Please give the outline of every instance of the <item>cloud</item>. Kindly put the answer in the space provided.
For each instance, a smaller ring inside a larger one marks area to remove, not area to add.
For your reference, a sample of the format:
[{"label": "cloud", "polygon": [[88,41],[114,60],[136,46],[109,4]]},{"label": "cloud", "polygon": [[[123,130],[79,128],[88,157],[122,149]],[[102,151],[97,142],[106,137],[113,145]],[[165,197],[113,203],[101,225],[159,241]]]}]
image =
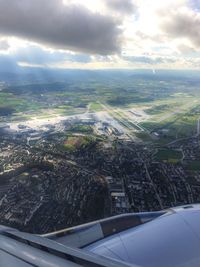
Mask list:
[{"label": "cloud", "polygon": [[7,66],[16,67],[20,62],[20,66],[38,66],[56,68],[71,68],[75,67],[86,68],[103,68],[111,67],[115,68],[132,67],[148,67],[153,64],[155,68],[171,67],[171,65],[179,67],[191,67],[193,60],[195,68],[199,64],[200,50],[200,0],[167,0],[163,1],[157,0],[56,0],[0,0],[0,7],[1,11],[0,20],[0,56],[3,55],[0,59]]},{"label": "cloud", "polygon": [[153,65],[162,64],[175,63],[176,61],[176,60],[172,58],[160,57],[155,57],[139,56],[123,56],[124,60],[134,63],[148,64]]},{"label": "cloud", "polygon": [[182,44],[178,45],[177,48],[178,52],[184,54],[182,55],[196,54],[197,51],[192,47],[188,45]]},{"label": "cloud", "polygon": [[9,43],[5,40],[0,40],[0,51],[5,51],[9,49],[10,47]]},{"label": "cloud", "polygon": [[58,66],[68,64],[68,66],[75,64],[73,63],[87,64],[91,62],[92,60],[90,56],[83,54],[74,54],[67,52],[63,52],[57,51],[51,52],[47,50],[45,50],[37,46],[28,46],[30,47],[22,48],[18,48],[18,49],[7,54],[1,54],[0,52],[0,70],[2,73],[2,69],[5,72],[18,70],[19,66],[32,66],[45,67],[49,68],[50,67],[55,68],[53,67]]},{"label": "cloud", "polygon": [[15,71],[18,67],[17,63],[13,58],[8,56],[9,55],[4,55],[0,54],[0,72],[10,72]]},{"label": "cloud", "polygon": [[24,62],[32,64],[41,65],[51,64],[58,63],[73,62],[84,63],[88,63],[91,61],[91,57],[87,55],[83,54],[74,54],[67,52],[56,51],[50,52],[52,51],[45,50],[37,46],[28,46],[30,47],[18,49],[14,53],[10,55],[13,59],[14,57],[17,62]]},{"label": "cloud", "polygon": [[184,8],[179,10],[171,12],[170,14],[166,14],[166,16],[161,22],[161,29],[170,37],[174,39],[177,39],[184,38],[191,42],[196,48],[200,48],[200,30],[199,32],[200,26],[200,13],[194,11],[187,8]]},{"label": "cloud", "polygon": [[104,0],[104,1],[108,8],[119,13],[124,14],[131,14],[135,12],[136,11],[136,7],[133,3],[132,0]]},{"label": "cloud", "polygon": [[7,36],[15,36],[56,48],[67,50],[77,51],[89,53],[105,55],[117,53],[120,51],[122,40],[122,32],[119,27],[121,22],[110,16],[94,13],[88,9],[80,5],[64,5],[62,0],[0,0],[0,8],[1,12],[0,21],[0,34]]}]

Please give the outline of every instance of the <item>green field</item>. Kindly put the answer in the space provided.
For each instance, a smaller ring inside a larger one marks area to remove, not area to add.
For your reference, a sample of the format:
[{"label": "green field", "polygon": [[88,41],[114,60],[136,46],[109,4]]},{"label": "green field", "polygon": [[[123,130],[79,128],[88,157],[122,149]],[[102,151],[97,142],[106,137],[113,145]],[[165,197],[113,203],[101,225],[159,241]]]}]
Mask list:
[{"label": "green field", "polygon": [[154,156],[154,160],[159,161],[168,161],[170,163],[177,163],[182,157],[182,152],[180,151],[169,149],[159,149],[157,153]]},{"label": "green field", "polygon": [[200,98],[190,97],[189,99],[185,96],[180,99],[179,95],[173,98],[167,99],[164,101],[155,101],[150,108],[145,109],[145,112],[151,116],[147,121],[143,121],[140,125],[145,128],[151,133],[155,133],[158,138],[154,141],[158,143],[158,144],[163,145],[179,139],[186,138],[193,136],[197,134],[197,124],[200,117]]}]

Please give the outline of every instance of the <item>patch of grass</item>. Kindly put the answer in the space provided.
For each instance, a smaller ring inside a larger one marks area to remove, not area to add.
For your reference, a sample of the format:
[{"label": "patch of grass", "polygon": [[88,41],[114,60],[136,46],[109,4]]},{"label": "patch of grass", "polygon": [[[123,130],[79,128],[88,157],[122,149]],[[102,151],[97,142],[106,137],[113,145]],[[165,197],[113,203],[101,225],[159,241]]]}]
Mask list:
[{"label": "patch of grass", "polygon": [[97,112],[97,111],[101,111],[102,109],[102,108],[101,104],[97,103],[91,103],[90,106],[90,111]]},{"label": "patch of grass", "polygon": [[141,139],[145,142],[152,142],[152,139],[150,135],[144,132],[137,132],[135,133],[136,137],[137,137]]},{"label": "patch of grass", "polygon": [[154,159],[158,161],[168,161],[170,163],[177,163],[182,157],[182,152],[180,151],[169,149],[161,149],[155,154]]},{"label": "patch of grass", "polygon": [[152,115],[158,114],[164,111],[166,111],[170,109],[170,105],[166,104],[162,104],[160,105],[151,107],[151,108],[145,110],[146,113]]},{"label": "patch of grass", "polygon": [[87,125],[82,125],[79,124],[71,126],[69,130],[70,132],[83,133],[92,134],[93,132],[93,130],[91,126]]},{"label": "patch of grass", "polygon": [[72,152],[81,148],[83,148],[87,146],[93,142],[95,141],[95,137],[93,136],[68,136],[65,142],[64,143],[64,147],[66,151]]},{"label": "patch of grass", "polygon": [[188,163],[186,168],[189,170],[194,171],[200,171],[200,161],[192,161]]}]

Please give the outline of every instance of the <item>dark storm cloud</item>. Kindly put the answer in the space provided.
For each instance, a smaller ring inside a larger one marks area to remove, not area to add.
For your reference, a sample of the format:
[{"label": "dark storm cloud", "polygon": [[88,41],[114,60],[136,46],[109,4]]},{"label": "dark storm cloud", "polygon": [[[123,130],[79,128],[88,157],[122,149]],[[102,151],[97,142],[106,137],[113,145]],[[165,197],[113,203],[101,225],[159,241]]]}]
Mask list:
[{"label": "dark storm cloud", "polygon": [[132,0],[104,0],[105,4],[106,2],[107,7],[111,9],[120,13],[130,14],[134,13],[135,9],[136,11],[136,6],[133,4]]},{"label": "dark storm cloud", "polygon": [[162,30],[164,30],[169,37],[178,38],[185,38],[189,39],[194,46],[200,48],[200,13],[191,12],[187,11],[189,12],[174,12],[170,14],[166,15],[166,20],[165,18],[161,25]]},{"label": "dark storm cloud", "polygon": [[97,13],[93,13],[84,7],[79,5],[64,5],[62,0],[0,0],[0,8],[1,12],[0,19],[0,33],[6,36],[17,36],[32,41],[58,48],[97,54],[107,55],[119,52],[121,44],[122,33],[118,26],[119,26],[118,22],[111,17],[102,15]]}]

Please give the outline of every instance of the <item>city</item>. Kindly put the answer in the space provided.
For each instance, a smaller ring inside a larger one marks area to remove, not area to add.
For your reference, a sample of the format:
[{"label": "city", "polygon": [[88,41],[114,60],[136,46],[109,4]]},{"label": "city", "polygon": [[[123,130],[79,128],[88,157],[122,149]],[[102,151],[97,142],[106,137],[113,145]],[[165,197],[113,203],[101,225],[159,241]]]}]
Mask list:
[{"label": "city", "polygon": [[[150,133],[153,141],[149,143],[138,139],[130,129],[131,124],[117,118],[115,110],[112,117],[111,109],[107,112],[88,113],[60,118],[57,123],[52,119],[43,119],[37,124],[33,121],[15,122],[1,125],[1,153],[0,159],[1,163],[0,216],[1,224],[7,225],[35,233],[45,233],[102,218],[123,213],[160,210],[183,204],[194,203],[200,201],[200,172],[198,164],[200,157],[200,138],[198,133],[186,139],[180,139],[161,146],[151,144],[155,141],[155,132]],[[181,156],[180,160],[173,159],[173,150],[176,157]],[[172,153],[170,161],[164,157]],[[132,115],[141,120],[142,115]],[[143,118],[148,119],[147,115]]]}]

